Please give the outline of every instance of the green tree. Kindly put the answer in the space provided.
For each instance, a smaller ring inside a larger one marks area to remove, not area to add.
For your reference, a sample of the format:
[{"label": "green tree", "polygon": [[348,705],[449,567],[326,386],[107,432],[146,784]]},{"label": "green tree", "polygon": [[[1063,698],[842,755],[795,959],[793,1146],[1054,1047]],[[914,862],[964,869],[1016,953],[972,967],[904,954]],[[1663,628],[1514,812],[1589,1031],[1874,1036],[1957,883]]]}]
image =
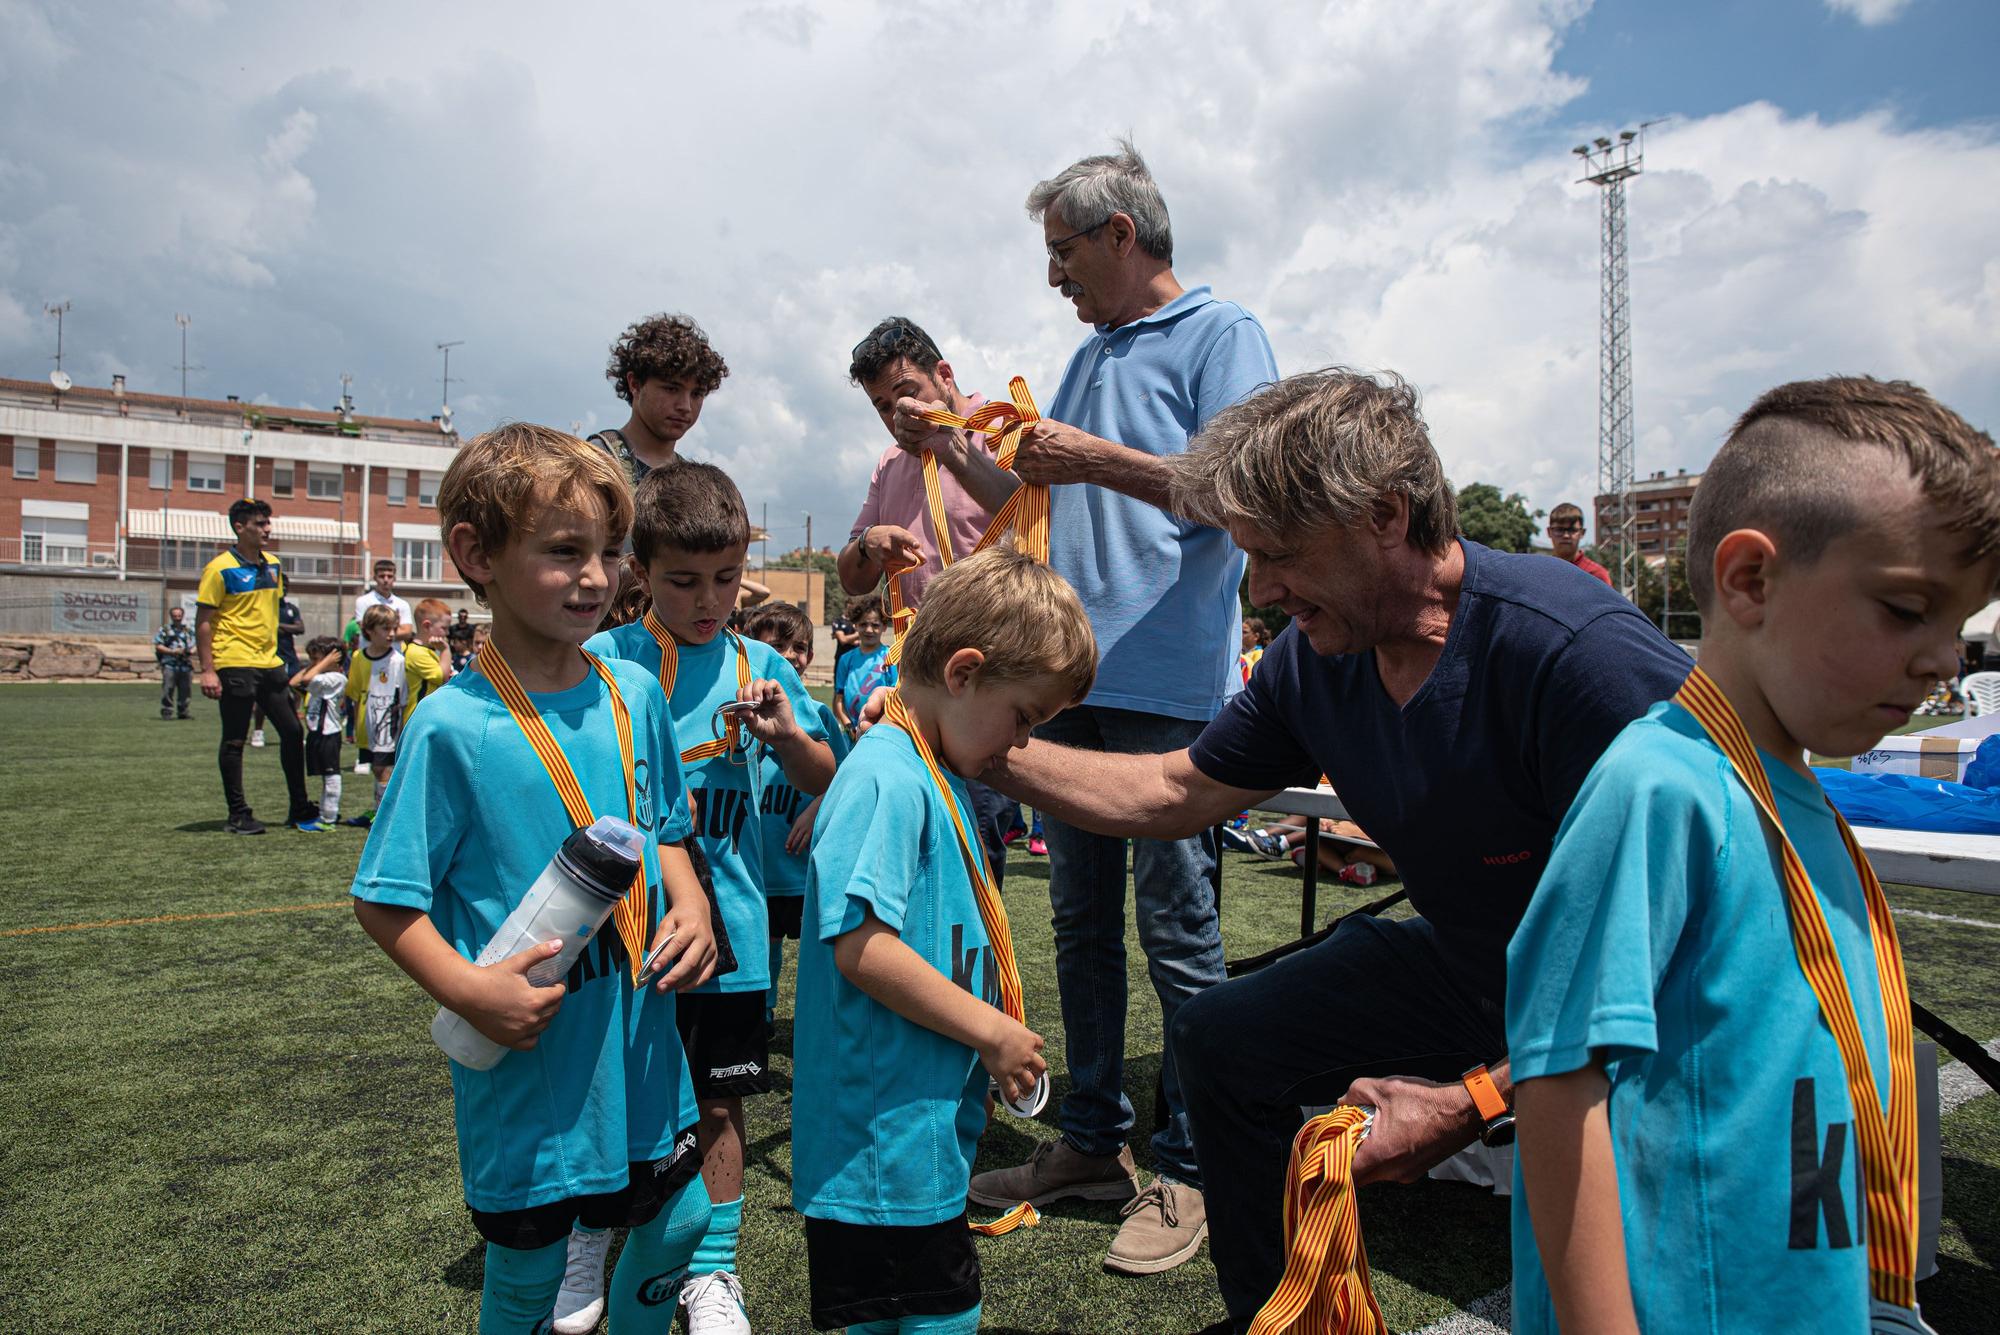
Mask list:
[{"label": "green tree", "polygon": [[1460,531],[1467,538],[1497,550],[1520,553],[1529,551],[1533,537],[1539,530],[1538,520],[1544,512],[1528,510],[1525,497],[1518,493],[1503,495],[1498,488],[1490,484],[1475,482],[1460,488],[1456,494]]},{"label": "green tree", "polygon": [[1634,601],[1641,612],[1671,638],[1685,641],[1699,638],[1701,624],[1687,576],[1685,548],[1673,553],[1665,565],[1665,578],[1661,566],[1643,560],[1639,561]]}]

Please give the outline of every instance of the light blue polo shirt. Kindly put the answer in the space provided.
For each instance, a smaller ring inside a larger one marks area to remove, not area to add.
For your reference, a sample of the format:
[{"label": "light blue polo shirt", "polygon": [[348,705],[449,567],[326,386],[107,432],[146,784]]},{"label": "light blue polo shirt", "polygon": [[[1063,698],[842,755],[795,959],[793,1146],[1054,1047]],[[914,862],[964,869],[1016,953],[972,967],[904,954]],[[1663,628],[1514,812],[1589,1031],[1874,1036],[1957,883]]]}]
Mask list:
[{"label": "light blue polo shirt", "polygon": [[[1201,721],[1211,720],[1241,684],[1237,666],[1242,618],[1237,595],[1245,558],[1224,530],[1183,521],[1151,505],[1098,485],[1070,484],[1051,488],[1050,564],[1074,586],[1089,614],[1101,654],[1096,682],[1085,703]],[[1152,314],[1117,328],[1098,326],[1073,355],[1046,417],[1156,457],[1180,453],[1213,416],[1278,378],[1267,335],[1255,317],[1233,302],[1217,301],[1203,285],[1189,290]]]}]

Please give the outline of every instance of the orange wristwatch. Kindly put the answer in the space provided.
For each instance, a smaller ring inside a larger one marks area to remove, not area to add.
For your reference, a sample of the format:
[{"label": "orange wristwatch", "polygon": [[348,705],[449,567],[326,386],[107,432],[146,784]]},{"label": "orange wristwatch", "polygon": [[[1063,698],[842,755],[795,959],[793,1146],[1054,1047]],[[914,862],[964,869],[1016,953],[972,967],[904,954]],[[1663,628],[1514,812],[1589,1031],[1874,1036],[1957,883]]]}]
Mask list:
[{"label": "orange wristwatch", "polygon": [[1483,1123],[1479,1135],[1481,1142],[1490,1147],[1513,1144],[1515,1136],[1515,1119],[1484,1064],[1479,1064],[1466,1071],[1460,1078],[1470,1094]]}]

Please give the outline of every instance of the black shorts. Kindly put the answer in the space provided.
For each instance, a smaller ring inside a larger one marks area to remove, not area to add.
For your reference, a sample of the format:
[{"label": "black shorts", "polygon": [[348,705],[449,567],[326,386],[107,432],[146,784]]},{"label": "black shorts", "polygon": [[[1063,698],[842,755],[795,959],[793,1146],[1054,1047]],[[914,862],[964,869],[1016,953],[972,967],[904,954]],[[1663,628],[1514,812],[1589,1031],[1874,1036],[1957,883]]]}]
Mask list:
[{"label": "black shorts", "polygon": [[392,768],[396,759],[396,750],[372,750],[366,747],[360,747],[358,753],[358,759],[374,768]]},{"label": "black shorts", "polygon": [[580,1196],[519,1210],[498,1212],[471,1211],[476,1229],[485,1240],[510,1249],[537,1250],[566,1238],[577,1222],[592,1230],[641,1226],[652,1221],[680,1189],[697,1178],[702,1163],[694,1130],[691,1126],[678,1134],[671,1152],[658,1160],[630,1162],[627,1186],[613,1192]]},{"label": "black shorts", "polygon": [[967,1310],[981,1301],[980,1266],[964,1213],[942,1223],[909,1227],[860,1225],[807,1217],[805,1221],[809,1273],[811,1322],[816,1329],[827,1330],[860,1323],[897,1320],[905,1316],[948,1315]]},{"label": "black shorts", "polygon": [[769,937],[774,940],[784,938],[800,940],[804,894],[791,895],[772,895],[767,897],[767,910],[769,925]]},{"label": "black shorts", "polygon": [[764,1011],[766,990],[728,993],[681,993],[676,1000],[676,1017],[695,1095],[700,1099],[761,1094],[772,1089]]},{"label": "black shorts", "polygon": [[339,733],[325,734],[314,731],[307,739],[305,751],[305,771],[308,775],[317,776],[338,774],[342,772],[340,754],[343,739]]}]

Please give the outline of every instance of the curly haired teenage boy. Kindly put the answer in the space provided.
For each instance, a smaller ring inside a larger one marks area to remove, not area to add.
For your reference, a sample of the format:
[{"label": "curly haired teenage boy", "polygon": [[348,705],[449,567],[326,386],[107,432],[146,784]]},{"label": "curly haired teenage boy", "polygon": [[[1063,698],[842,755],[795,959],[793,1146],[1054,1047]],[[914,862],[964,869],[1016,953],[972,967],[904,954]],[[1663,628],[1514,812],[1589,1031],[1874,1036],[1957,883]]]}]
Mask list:
[{"label": "curly haired teenage boy", "polygon": [[1990,439],[1914,385],[1844,376],[1777,387],[1743,415],[1705,474],[1691,513],[1687,569],[1704,622],[1698,667],[1678,693],[1623,729],[1584,780],[1508,953],[1506,1016],[1524,1189],[1513,1197],[1515,1331],[1923,1331],[1916,1309],[1917,1155],[1910,1005],[1890,908],[1868,863],[1815,780],[1807,753],[1850,757],[1902,724],[1955,662],[1956,631],[2000,581],[2000,460]]},{"label": "curly haired teenage boy", "polygon": [[[709,1210],[694,1139],[695,1105],[675,1020],[675,989],[704,981],[716,956],[706,897],[685,852],[675,845],[690,828],[673,726],[654,678],[629,664],[599,660],[581,649],[614,592],[619,550],[633,511],[624,477],[603,451],[549,428],[512,424],[477,437],[456,456],[438,492],[441,529],[455,568],[492,612],[492,634],[472,670],[456,676],[415,712],[399,746],[399,763],[352,884],[358,919],[378,945],[433,998],[512,1051],[488,1072],[451,1067],[464,1196],[487,1246],[479,1328],[483,1335],[549,1329],[573,1224],[631,1229],[612,1279],[609,1302],[613,1330],[666,1332]],[[592,813],[624,817],[645,832],[643,932],[607,924],[561,981],[537,987],[527,971],[562,948],[551,940],[483,969],[471,963],[576,826],[556,779],[565,770]],[[650,958],[671,942],[678,955],[655,986],[634,987],[634,945]]]},{"label": "curly haired teenage boy", "polygon": [[622,428],[604,430],[589,437],[619,460],[634,487],[652,470],[672,460],[678,442],[697,421],[707,396],[716,390],[728,373],[727,365],[695,322],[684,315],[658,314],[630,325],[612,346],[606,373],[620,399],[630,405],[630,415]]}]

